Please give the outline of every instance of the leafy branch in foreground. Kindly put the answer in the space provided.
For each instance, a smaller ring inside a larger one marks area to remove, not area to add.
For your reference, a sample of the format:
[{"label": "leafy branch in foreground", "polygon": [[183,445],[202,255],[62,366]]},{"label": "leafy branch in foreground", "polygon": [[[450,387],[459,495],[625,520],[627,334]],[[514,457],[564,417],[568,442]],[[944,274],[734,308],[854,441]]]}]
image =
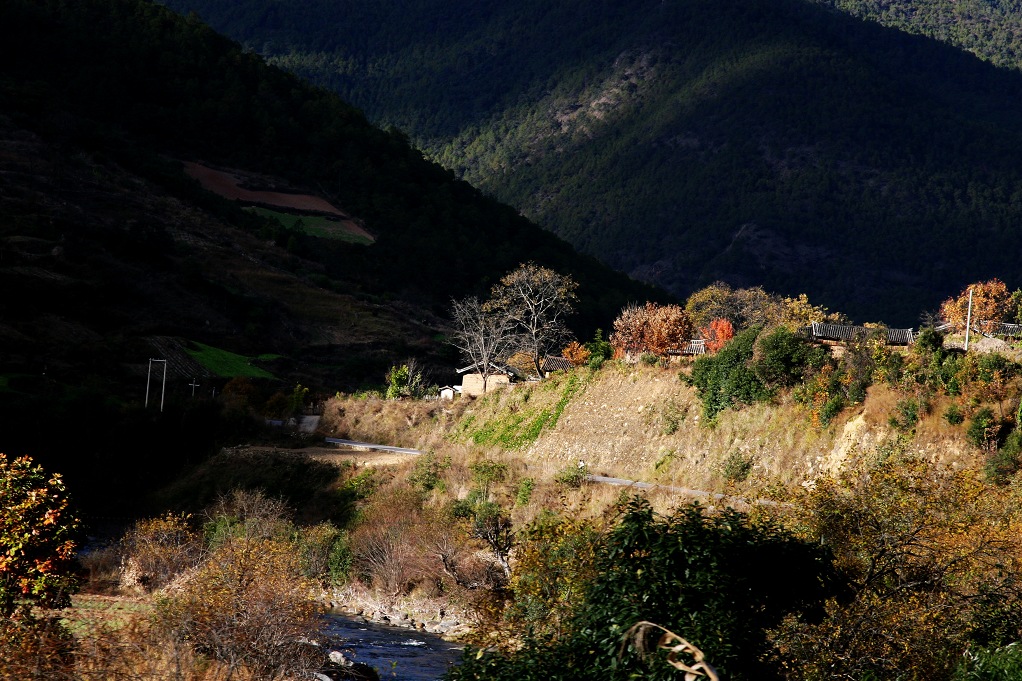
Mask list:
[{"label": "leafy branch in foreground", "polygon": [[76,545],[73,538],[78,526],[78,519],[71,513],[64,483],[59,475],[49,475],[28,457],[10,459],[0,453],[0,546],[4,547],[0,555],[0,616],[7,618],[34,605],[60,607],[66,604],[76,584],[70,569]]}]

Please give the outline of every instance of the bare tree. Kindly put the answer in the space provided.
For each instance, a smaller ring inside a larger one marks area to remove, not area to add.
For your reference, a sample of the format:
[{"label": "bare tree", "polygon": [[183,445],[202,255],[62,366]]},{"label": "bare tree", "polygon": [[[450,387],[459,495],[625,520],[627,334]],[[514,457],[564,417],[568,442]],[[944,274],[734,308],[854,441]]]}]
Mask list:
[{"label": "bare tree", "polygon": [[571,278],[529,261],[506,275],[491,290],[491,300],[484,306],[489,310],[500,311],[513,322],[518,332],[519,349],[533,357],[537,375],[542,375],[542,358],[550,349],[562,347],[572,337],[563,320],[574,311],[574,303],[578,300],[575,291],[579,285]]},{"label": "bare tree", "polygon": [[475,296],[461,300],[452,300],[451,314],[456,326],[452,335],[452,344],[460,350],[465,359],[473,365],[481,376],[483,381],[483,392],[486,393],[488,378],[494,373],[493,364],[503,359],[508,354],[513,342],[513,322],[504,310],[483,305]]}]

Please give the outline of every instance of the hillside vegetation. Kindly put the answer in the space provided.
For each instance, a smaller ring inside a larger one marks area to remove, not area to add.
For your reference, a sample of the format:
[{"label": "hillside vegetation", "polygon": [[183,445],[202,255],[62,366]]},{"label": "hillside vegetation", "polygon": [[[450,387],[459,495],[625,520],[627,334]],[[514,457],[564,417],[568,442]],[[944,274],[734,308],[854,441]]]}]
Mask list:
[{"label": "hillside vegetation", "polygon": [[[585,334],[631,299],[666,296],[615,273],[422,157],[401,133],[382,131],[340,98],[276,69],[200,23],[145,0],[14,1],[0,5],[0,281],[6,294],[0,304],[0,450],[33,454],[91,490],[99,504],[133,504],[132,493],[109,493],[115,487],[142,495],[154,482],[251,434],[258,424],[243,407],[233,414],[219,397],[233,377],[250,376],[256,381],[233,386],[243,403],[272,403],[266,414],[278,419],[290,410],[295,384],[313,389],[308,401],[380,380],[394,362],[413,356],[436,370],[449,371],[458,361],[443,340],[451,297],[486,291],[500,275],[530,260],[571,273],[586,295],[573,322]],[[248,206],[205,190],[185,170],[195,161],[242,180],[257,199],[263,190],[334,208],[372,239],[342,240],[309,215],[250,212]]]},{"label": "hillside vegetation", "polygon": [[[370,504],[356,536],[381,538],[382,527],[416,509],[415,529],[404,526],[414,555],[439,553],[445,576],[467,591],[450,591],[479,612],[475,643],[451,678],[524,678],[533,667],[554,678],[575,678],[576,669],[640,671],[644,678],[671,678],[667,665],[624,632],[641,619],[658,623],[691,643],[728,678],[827,679],[840,671],[860,678],[991,679],[989,668],[1018,668],[1011,643],[1019,637],[1017,572],[1017,536],[1019,441],[1017,352],[965,354],[940,347],[932,329],[912,349],[892,354],[848,348],[840,357],[794,366],[791,384],[708,415],[705,388],[691,385],[702,366],[743,345],[742,331],[716,355],[678,363],[609,361],[597,370],[581,367],[548,379],[449,404],[342,397],[327,405],[323,426],[332,434],[421,447],[428,453],[388,483],[392,501]],[[405,608],[429,592],[434,566],[412,561],[394,545],[388,567],[376,562],[362,581],[388,590],[407,580],[419,586],[393,597],[393,608]],[[821,420],[821,402],[804,399],[824,377],[856,368],[869,376],[861,398]],[[789,335],[779,344],[776,328],[762,331],[742,366],[761,380],[805,341]],[[488,552],[492,571],[482,578],[477,564],[470,574],[490,585],[490,597],[467,587],[470,561],[438,536],[458,529]],[[651,490],[588,482],[590,473],[657,485]],[[717,510],[689,506],[694,499]]]},{"label": "hillside vegetation", "polygon": [[[475,3],[286,3],[175,0],[168,5],[200,16],[273,62],[340,92],[373,119],[405,130],[430,156],[605,263],[683,296],[716,279],[792,294],[801,291],[860,320],[878,319],[908,327],[928,299],[945,294],[978,275],[1018,278],[1019,117],[1020,77],[940,42],[869,23],[817,4],[796,1],[560,3],[555,7],[525,0],[482,8]],[[974,25],[1008,34],[1011,25],[976,20]],[[982,15],[1015,15],[1001,4]],[[933,8],[924,2],[919,21]]]},{"label": "hillside vegetation", "polygon": [[[675,678],[656,641],[686,643],[682,663],[736,679],[904,678],[921,681],[999,678],[989,669],[1018,669],[1017,641],[1022,640],[1019,473],[1022,464],[1022,368],[1017,347],[1002,339],[973,340],[968,353],[943,332],[927,327],[909,348],[891,348],[885,328],[865,329],[843,345],[829,345],[798,331],[805,322],[749,323],[751,316],[828,315],[803,297],[787,299],[717,286],[681,306],[650,304],[623,309],[609,338],[573,348],[579,366],[472,398],[417,399],[375,392],[337,395],[325,404],[318,434],[418,448],[423,454],[376,462],[369,452],[340,455],[300,449],[227,448],[176,477],[154,500],[176,513],[136,522],[116,543],[81,555],[90,589],[135,596],[140,614],[120,614],[131,626],[104,628],[72,609],[67,630],[18,603],[0,646],[8,665],[19,670],[120,670],[148,680],[173,667],[210,681],[242,672],[269,679],[301,669],[330,669],[321,650],[293,645],[312,634],[313,595],[365,617],[460,635],[469,646],[447,679],[466,679],[577,678],[580,669],[597,678]],[[734,328],[717,318],[704,355],[673,360],[662,325],[691,324],[686,309],[697,315],[729,309],[748,321]],[[1022,294],[995,280],[972,286],[975,307],[1015,319]],[[24,507],[39,515],[66,503],[63,485],[53,496],[24,495],[15,475],[2,508]],[[21,515],[0,512],[0,532],[20,532]],[[55,577],[70,577],[63,563],[45,562]],[[944,301],[944,310],[957,310],[961,296]],[[15,552],[17,568],[33,568]]]}]

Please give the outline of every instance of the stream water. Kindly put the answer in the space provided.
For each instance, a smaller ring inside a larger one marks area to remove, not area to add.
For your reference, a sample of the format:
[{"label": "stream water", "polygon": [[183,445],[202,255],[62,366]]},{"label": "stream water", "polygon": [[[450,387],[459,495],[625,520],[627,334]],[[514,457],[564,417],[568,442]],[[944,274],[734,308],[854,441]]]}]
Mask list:
[{"label": "stream water", "polygon": [[401,681],[434,681],[442,676],[445,671],[460,658],[461,646],[446,641],[438,636],[407,628],[389,626],[365,622],[359,618],[351,618],[338,615],[328,615],[324,633],[343,642],[335,646],[352,660],[370,665],[378,671],[380,678]]}]

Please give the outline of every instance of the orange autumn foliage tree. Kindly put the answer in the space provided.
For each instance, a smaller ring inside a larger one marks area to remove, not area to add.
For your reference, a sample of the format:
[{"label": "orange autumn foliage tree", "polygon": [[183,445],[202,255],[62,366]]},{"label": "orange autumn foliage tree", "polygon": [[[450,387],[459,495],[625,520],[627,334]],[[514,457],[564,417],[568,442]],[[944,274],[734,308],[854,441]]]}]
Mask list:
[{"label": "orange autumn foliage tree", "polygon": [[648,311],[652,303],[648,303],[644,306],[630,305],[625,307],[614,321],[613,330],[609,338],[611,344],[615,351],[615,358],[619,359],[627,354],[639,353],[645,350],[645,328],[648,323]]},{"label": "orange autumn foliage tree", "polygon": [[71,569],[76,546],[73,538],[78,526],[78,519],[71,513],[64,483],[59,475],[48,475],[28,457],[10,459],[0,452],[0,568],[0,616],[6,618],[18,611],[36,605],[59,607],[65,605],[76,584]]},{"label": "orange autumn foliage tree", "polygon": [[718,318],[711,321],[708,327],[700,329],[700,334],[704,340],[707,352],[714,354],[724,347],[735,335],[735,331],[732,324],[728,319]]},{"label": "orange autumn foliage tree", "polygon": [[683,308],[678,305],[655,306],[652,311],[646,335],[646,344],[648,351],[660,357],[666,357],[671,350],[680,350],[691,338],[693,334],[693,325],[688,315]]},{"label": "orange autumn foliage tree", "polygon": [[614,323],[614,331],[609,340],[616,350],[631,354],[648,352],[664,358],[671,351],[680,349],[691,339],[694,326],[688,313],[678,305],[659,305],[648,301],[644,306],[633,305],[624,308]]},{"label": "orange autumn foliage tree", "polygon": [[589,360],[591,353],[587,348],[576,341],[573,341],[562,350],[562,355],[571,362],[572,365],[576,367],[585,365]]},{"label": "orange autumn foliage tree", "polygon": [[958,332],[965,332],[968,315],[970,289],[972,293],[972,310],[971,319],[973,329],[990,330],[1004,320],[1010,310],[1012,297],[1005,283],[996,278],[983,282],[977,282],[966,287],[958,296],[947,299],[941,304],[940,315]]}]

